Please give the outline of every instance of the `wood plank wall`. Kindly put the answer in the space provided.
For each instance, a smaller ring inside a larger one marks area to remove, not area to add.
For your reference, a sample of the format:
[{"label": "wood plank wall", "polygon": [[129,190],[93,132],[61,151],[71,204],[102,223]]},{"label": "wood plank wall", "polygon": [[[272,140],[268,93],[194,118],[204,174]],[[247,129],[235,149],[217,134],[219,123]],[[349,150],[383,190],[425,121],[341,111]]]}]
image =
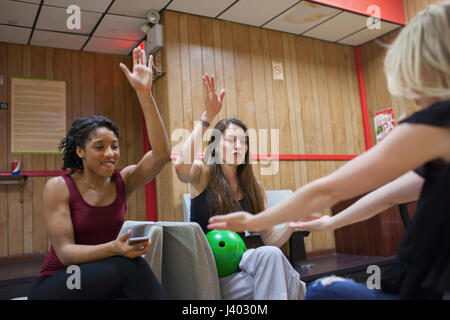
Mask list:
[{"label": "wood plank wall", "polygon": [[[225,117],[238,117],[253,129],[279,129],[280,143],[279,154],[358,154],[364,151],[364,143],[354,50],[350,47],[249,26],[169,11],[165,11],[162,16],[165,36],[163,55],[164,70],[168,73],[154,84],[157,100],[170,134],[177,128],[192,130],[194,121],[199,119],[204,109],[202,75],[206,73],[215,75],[217,87],[227,89],[223,109],[212,124]],[[296,189],[309,182],[330,173],[344,163],[343,161],[280,161],[278,174],[270,175],[260,175],[259,170],[262,164],[254,165],[254,170],[266,189]],[[165,167],[157,179],[159,220],[183,221],[181,195],[188,192],[188,186],[178,180],[173,165]],[[332,232],[312,234],[306,241],[307,251],[334,249],[334,237]],[[283,62],[284,80],[272,80],[272,62]],[[172,141],[175,153],[179,141]]]},{"label": "wood plank wall", "polygon": [[[199,118],[203,110],[202,73],[215,74],[218,87],[225,87],[227,91],[223,110],[216,120],[226,117],[239,117],[252,129],[280,129],[280,154],[358,154],[365,150],[353,48],[273,31],[173,12],[165,11],[162,18],[165,28],[165,46],[163,50],[163,62],[166,75],[155,82],[154,93],[170,134],[177,128],[192,130],[194,120]],[[65,80],[67,84],[67,129],[76,117],[101,114],[111,118],[119,125],[122,154],[119,168],[138,161],[142,155],[142,134],[140,110],[135,95],[118,67],[120,61],[130,65],[130,57],[0,43],[0,74],[4,76],[4,83],[0,88],[0,101],[10,102],[10,77],[19,76]],[[31,177],[25,185],[24,202],[20,204],[17,186],[0,185],[0,256],[47,252],[49,245],[42,217],[42,190],[49,177]],[[393,107],[396,119],[417,110],[415,103],[392,97],[388,92],[382,66],[386,49],[378,43],[390,43],[399,32],[395,32],[361,47],[369,113],[388,107]],[[329,173],[345,162],[339,161],[281,161],[277,175],[259,175],[260,168],[267,166],[259,163],[253,168],[267,189],[296,189],[310,181]],[[62,163],[62,156],[46,155],[11,155],[9,138],[10,122],[10,111],[0,111],[0,171],[9,170],[11,161],[15,159],[22,160],[22,170],[59,170]],[[188,186],[178,181],[172,165],[167,165],[157,179],[159,220],[182,220],[181,194],[188,192]],[[306,239],[307,252],[334,249],[333,233],[316,233]],[[145,198],[143,189],[132,196],[128,204],[128,219],[145,220]],[[405,0],[406,22],[428,5],[442,1],[436,0]],[[285,81],[272,80],[272,61],[283,62]],[[372,121],[370,120],[372,143],[376,143]]]},{"label": "wood plank wall", "polygon": [[[373,114],[377,111],[392,107],[396,121],[400,120],[411,114],[419,109],[413,101],[395,97],[390,94],[387,88],[387,81],[383,70],[384,59],[387,51],[386,46],[393,42],[400,31],[398,30],[362,46],[361,49],[361,54],[363,62],[364,78],[366,89],[368,110],[369,114],[370,131],[373,145],[375,145],[376,141],[373,120]],[[415,17],[417,13],[424,9],[429,5],[445,1],[439,0],[404,0],[405,14],[405,22],[408,23],[411,19]]]},{"label": "wood plank wall", "polygon": [[[140,108],[134,91],[128,83],[119,67],[120,62],[131,65],[131,58],[129,57],[68,50],[0,43],[0,73],[4,78],[4,83],[0,88],[0,101],[10,103],[10,78],[16,76],[65,80],[67,95],[67,131],[74,119],[96,114],[106,116],[117,123],[120,133],[121,157],[118,168],[137,162],[142,156],[142,120]],[[42,193],[45,183],[51,177],[28,177],[25,187],[23,204],[19,202],[18,186],[12,185],[0,185],[0,257],[5,256],[45,252],[50,248],[42,215]],[[9,111],[0,111],[0,171],[8,171],[12,160],[20,160],[22,164],[21,171],[46,170],[60,170],[62,165],[62,155],[12,155],[10,151],[10,106]],[[127,219],[145,220],[145,203],[144,188],[132,195],[128,203]]]}]

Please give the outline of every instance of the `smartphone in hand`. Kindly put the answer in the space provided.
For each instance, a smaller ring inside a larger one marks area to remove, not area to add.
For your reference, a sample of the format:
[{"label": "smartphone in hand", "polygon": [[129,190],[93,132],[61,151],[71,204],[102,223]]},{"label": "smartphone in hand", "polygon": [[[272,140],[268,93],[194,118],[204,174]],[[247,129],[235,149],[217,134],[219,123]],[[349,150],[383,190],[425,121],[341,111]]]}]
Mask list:
[{"label": "smartphone in hand", "polygon": [[141,242],[148,241],[149,239],[149,237],[137,237],[131,238],[131,236],[128,240],[128,244],[131,245],[133,245]]}]

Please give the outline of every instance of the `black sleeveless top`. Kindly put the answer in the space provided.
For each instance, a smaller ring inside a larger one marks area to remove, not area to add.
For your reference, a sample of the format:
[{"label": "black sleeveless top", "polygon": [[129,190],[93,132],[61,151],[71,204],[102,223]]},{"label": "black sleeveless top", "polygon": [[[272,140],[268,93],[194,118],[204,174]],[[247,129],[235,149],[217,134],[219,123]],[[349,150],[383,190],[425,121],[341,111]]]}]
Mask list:
[{"label": "black sleeveless top", "polygon": [[[211,200],[208,188],[207,188],[197,196],[191,200],[191,204],[190,213],[191,211],[190,220],[191,222],[195,222],[199,224],[205,234],[212,230],[207,229],[208,221],[210,217],[210,204]],[[245,209],[244,199],[240,199],[239,203],[243,211]],[[238,233],[244,240],[245,233]]]},{"label": "black sleeveless top", "polygon": [[[396,262],[381,275],[381,285],[383,291],[399,295],[401,299],[441,299],[444,293],[450,291],[450,164],[443,161],[435,160],[424,164],[414,171],[424,177],[425,181],[418,200],[416,212],[401,241]],[[434,104],[426,109],[417,112],[399,123],[418,124],[450,128],[450,100]]]}]

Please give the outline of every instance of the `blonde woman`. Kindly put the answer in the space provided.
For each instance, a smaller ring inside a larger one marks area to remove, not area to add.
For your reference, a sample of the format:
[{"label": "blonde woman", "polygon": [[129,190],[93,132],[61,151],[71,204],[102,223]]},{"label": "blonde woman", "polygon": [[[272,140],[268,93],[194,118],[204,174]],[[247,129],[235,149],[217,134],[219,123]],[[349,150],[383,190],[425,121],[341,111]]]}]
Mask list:
[{"label": "blonde woman", "polygon": [[416,16],[401,32],[389,50],[385,59],[385,71],[390,92],[395,95],[413,99],[422,109],[400,123],[394,131],[379,144],[327,176],[312,182],[297,190],[291,198],[255,216],[244,212],[239,212],[211,218],[209,228],[257,231],[285,221],[297,221],[343,200],[372,191],[348,209],[333,217],[324,216],[313,222],[290,222],[290,227],[316,231],[326,229],[330,230],[367,219],[393,204],[414,200],[418,200],[417,210],[401,242],[396,263],[381,276],[381,290],[369,289],[364,285],[349,280],[336,277],[329,277],[315,281],[308,287],[306,299],[440,299],[448,297],[450,290],[450,199],[448,195],[450,185],[450,1],[427,7]]}]

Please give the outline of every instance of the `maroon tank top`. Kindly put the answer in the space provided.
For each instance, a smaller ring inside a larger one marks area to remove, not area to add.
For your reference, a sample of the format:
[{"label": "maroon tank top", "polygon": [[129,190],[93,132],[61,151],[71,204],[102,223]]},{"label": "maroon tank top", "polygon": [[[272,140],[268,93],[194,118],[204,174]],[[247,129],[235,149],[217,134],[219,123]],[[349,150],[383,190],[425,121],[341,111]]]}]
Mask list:
[{"label": "maroon tank top", "polygon": [[[75,244],[90,245],[96,245],[105,243],[116,239],[125,220],[126,208],[126,190],[124,182],[119,172],[115,172],[111,177],[111,181],[115,182],[116,190],[116,198],[114,202],[109,205],[99,207],[88,204],[83,198],[72,179],[69,175],[63,176],[69,190],[70,198],[69,203],[71,216],[74,232],[74,240]],[[37,277],[51,275],[67,267],[60,262],[52,245],[50,250]]]}]

